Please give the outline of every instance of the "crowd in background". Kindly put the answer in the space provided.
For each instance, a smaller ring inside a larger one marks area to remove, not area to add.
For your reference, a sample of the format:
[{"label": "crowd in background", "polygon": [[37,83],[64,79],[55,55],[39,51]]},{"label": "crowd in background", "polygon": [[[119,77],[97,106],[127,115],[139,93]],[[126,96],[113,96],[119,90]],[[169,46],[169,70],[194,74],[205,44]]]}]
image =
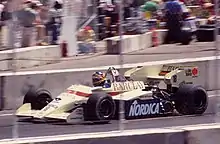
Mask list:
[{"label": "crowd in background", "polygon": [[[60,30],[62,23],[63,5],[63,1],[61,0],[15,0],[17,1],[11,0],[3,0],[0,5],[1,19],[1,27],[6,26],[8,31],[12,30],[13,28],[12,23],[16,23],[13,21],[16,21],[17,27],[20,27],[16,30],[20,31],[21,39],[20,46],[18,47],[26,47],[38,45],[45,45],[58,44],[58,38],[60,34]],[[13,43],[10,36],[10,31],[9,33],[9,42],[7,43]],[[20,6],[15,7],[16,4]],[[12,44],[7,45],[10,47],[11,45]]]},{"label": "crowd in background", "polygon": [[[45,45],[58,44],[60,33],[60,29],[62,25],[63,5],[63,0],[0,0],[0,30],[2,26],[6,26],[11,30],[12,13],[16,8],[16,13],[13,14],[17,19],[20,29],[22,38],[20,47],[25,47],[37,45]],[[176,34],[180,29],[180,21],[184,18],[190,17],[190,10],[185,5],[199,5],[203,8],[208,9],[212,15],[214,11],[213,6],[214,6],[213,1],[197,0],[123,0],[123,8],[124,12],[123,15],[125,22],[128,17],[134,17],[140,15],[145,19],[150,19],[154,18],[160,21],[166,21],[166,27],[171,30],[169,34],[174,38],[177,38]],[[106,12],[106,16],[111,17],[113,22],[117,23],[119,19],[119,8],[116,0],[98,0],[96,5],[103,7]],[[88,26],[79,31],[77,36],[78,40],[82,41],[94,41],[95,37],[95,33],[92,27]],[[211,22],[214,17],[210,17]]]},{"label": "crowd in background", "polygon": [[[169,29],[168,34],[165,41],[178,41],[183,37],[180,35],[181,27],[182,27],[185,20],[189,20],[187,19],[192,16],[191,9],[186,6],[192,5],[196,5],[200,7],[201,9],[206,10],[208,14],[206,15],[211,16],[207,19],[211,22],[215,21],[214,20],[214,5],[212,0],[159,0],[124,0],[123,3],[123,8],[124,14],[123,12],[124,21],[128,21],[132,17],[140,17],[145,20],[149,22],[153,21],[156,25],[160,25],[163,21],[165,24],[164,28]],[[104,7],[108,17],[110,17],[116,21],[120,18],[114,16],[112,11],[118,11],[118,5],[116,1],[114,0],[102,0],[102,7]],[[135,22],[139,22],[137,18]]]}]

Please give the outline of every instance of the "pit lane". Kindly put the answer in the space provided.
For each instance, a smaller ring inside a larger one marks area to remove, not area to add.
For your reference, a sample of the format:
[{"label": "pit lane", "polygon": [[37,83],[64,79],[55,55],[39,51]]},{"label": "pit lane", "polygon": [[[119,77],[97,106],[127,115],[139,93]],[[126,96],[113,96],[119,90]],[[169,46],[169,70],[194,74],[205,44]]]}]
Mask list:
[{"label": "pit lane", "polygon": [[[194,58],[213,56],[216,52],[215,43],[213,42],[193,42],[189,45],[169,44],[165,45],[161,45],[157,47],[149,48],[144,49],[144,50],[132,52],[131,53],[123,54],[123,62],[124,64],[135,63],[150,62],[155,61],[160,61],[173,59]],[[101,55],[96,55],[89,57],[76,57],[64,58],[58,63],[45,65],[43,66],[38,66],[31,68],[18,69],[15,71],[41,71],[60,70],[65,69],[86,68],[97,67],[101,66],[112,65],[118,65],[119,63],[119,55],[107,55],[103,54]],[[37,60],[33,60],[30,59],[25,61],[35,61]],[[39,59],[41,61],[45,59]]]},{"label": "pit lane", "polygon": [[[20,137],[24,137],[47,136],[57,135],[72,134],[82,133],[99,132],[105,132],[119,130],[119,121],[113,121],[109,124],[104,124],[96,125],[86,124],[72,125],[64,123],[58,122],[60,123],[47,123],[39,122],[31,123],[33,122],[23,121],[17,122],[17,118],[12,115],[8,114],[0,114],[0,139],[8,139],[12,138],[14,133],[13,129],[17,129],[18,135],[16,136]],[[144,119],[126,121],[124,124],[124,128],[127,129],[135,129],[156,128],[164,127],[179,126],[195,124],[211,123],[219,121],[218,120],[214,115],[216,103],[218,100],[218,98],[213,91],[209,91],[209,105],[207,110],[205,114],[201,116],[180,116],[164,117]],[[12,125],[17,123],[16,127]]]}]

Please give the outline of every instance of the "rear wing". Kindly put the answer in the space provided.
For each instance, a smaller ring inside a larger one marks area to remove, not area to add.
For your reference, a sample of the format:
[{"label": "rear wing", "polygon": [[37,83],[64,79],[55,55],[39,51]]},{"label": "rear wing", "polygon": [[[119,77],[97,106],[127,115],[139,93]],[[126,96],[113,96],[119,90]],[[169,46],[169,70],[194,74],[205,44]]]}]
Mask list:
[{"label": "rear wing", "polygon": [[163,65],[159,74],[159,76],[164,76],[169,73],[175,70],[181,70],[185,71],[186,76],[198,76],[198,68],[197,66],[193,66],[177,65]]}]

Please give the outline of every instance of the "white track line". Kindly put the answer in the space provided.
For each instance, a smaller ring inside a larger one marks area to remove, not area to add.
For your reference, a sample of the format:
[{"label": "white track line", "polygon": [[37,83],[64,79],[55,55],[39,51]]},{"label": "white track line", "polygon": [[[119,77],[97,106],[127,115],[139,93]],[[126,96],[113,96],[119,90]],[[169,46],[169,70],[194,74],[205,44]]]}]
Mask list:
[{"label": "white track line", "polygon": [[11,113],[8,114],[0,114],[0,117],[9,116],[15,115]]},{"label": "white track line", "polygon": [[210,95],[207,97],[219,97],[220,95]]},{"label": "white track line", "polygon": [[126,130],[122,131],[124,132],[117,131],[105,132],[87,133],[75,134],[59,135],[51,136],[31,137],[24,138],[10,139],[6,139],[0,140],[0,143],[3,144],[12,144],[31,143],[45,142],[56,141],[70,140],[85,139],[97,138],[114,137],[128,136],[139,135],[143,135],[159,133],[172,133],[183,132],[187,130],[194,130],[213,129],[219,129],[220,127],[220,123],[213,123],[209,124],[204,124],[190,125],[182,126],[170,127],[146,129]]},{"label": "white track line", "polygon": [[213,60],[220,59],[220,56],[211,56],[209,57],[204,57],[194,58],[176,59],[167,60],[155,61],[150,62],[134,63],[120,65],[115,65],[103,66],[88,68],[83,68],[65,69],[52,70],[36,71],[31,71],[13,72],[9,72],[1,73],[0,76],[5,76],[20,75],[24,75],[39,74],[43,74],[58,73],[75,72],[89,71],[104,70],[108,69],[110,67],[114,67],[118,69],[119,68],[132,68],[138,66],[152,66],[156,65],[171,64],[183,63],[190,62],[194,62],[209,61]]}]

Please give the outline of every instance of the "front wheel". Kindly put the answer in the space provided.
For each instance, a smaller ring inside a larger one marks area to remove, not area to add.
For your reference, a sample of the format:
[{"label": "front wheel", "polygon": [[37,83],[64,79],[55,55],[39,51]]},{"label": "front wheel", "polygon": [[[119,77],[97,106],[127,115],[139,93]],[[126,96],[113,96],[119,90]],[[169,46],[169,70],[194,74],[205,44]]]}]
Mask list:
[{"label": "front wheel", "polygon": [[199,86],[197,86],[189,84],[183,84],[185,85],[181,85],[175,95],[175,107],[177,111],[181,114],[185,115],[198,114],[202,114],[206,111],[208,104],[208,96],[206,91],[203,87]]},{"label": "front wheel", "polygon": [[32,104],[31,105],[31,109],[37,110],[41,110],[43,108],[49,103],[52,101],[52,97],[50,92],[47,90],[43,89],[39,89],[37,90],[33,88],[31,88],[26,94],[24,97],[23,104],[28,103]]}]

